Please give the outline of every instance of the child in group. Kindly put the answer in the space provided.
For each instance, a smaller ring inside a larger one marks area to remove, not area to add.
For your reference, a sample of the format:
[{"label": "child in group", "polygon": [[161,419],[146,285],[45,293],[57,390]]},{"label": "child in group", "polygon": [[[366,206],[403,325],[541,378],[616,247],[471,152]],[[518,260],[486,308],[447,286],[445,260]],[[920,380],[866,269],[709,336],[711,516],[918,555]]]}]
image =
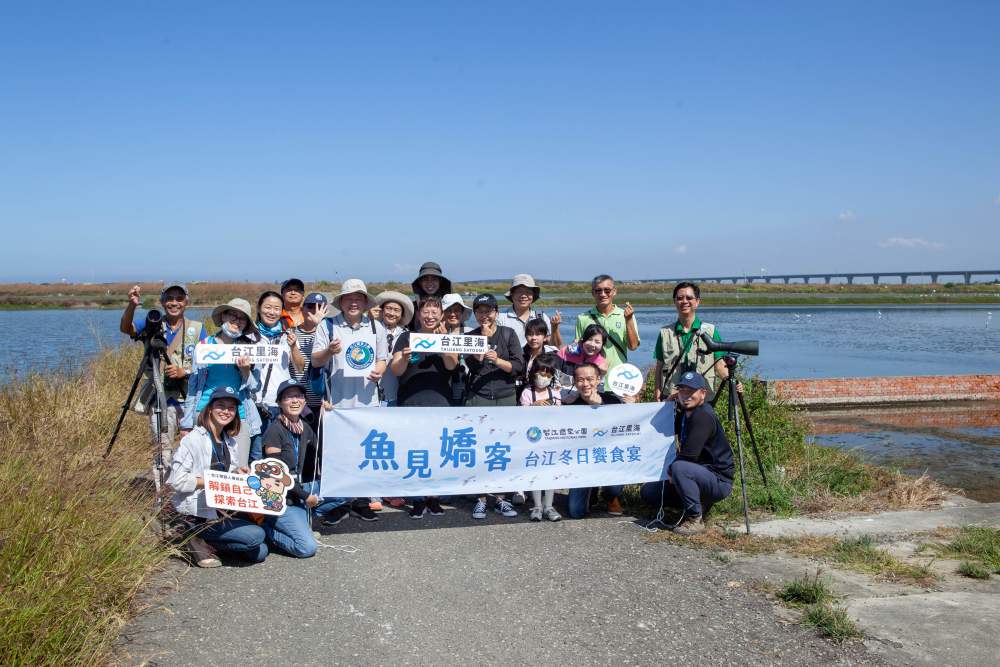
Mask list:
[{"label": "child in group", "polygon": [[[562,404],[560,388],[553,383],[560,360],[553,354],[546,351],[534,358],[531,368],[528,374],[528,383],[520,397],[520,406],[558,406]],[[550,521],[561,521],[561,515],[553,508],[554,490],[532,490],[533,504],[529,517],[532,522],[540,522],[543,517]]]},{"label": "child in group", "polygon": [[561,348],[557,354],[562,363],[556,378],[563,390],[564,403],[570,403],[577,397],[574,374],[577,367],[585,363],[593,364],[601,370],[602,376],[607,372],[607,361],[601,352],[608,337],[606,330],[600,324],[592,324],[586,327],[580,340],[574,342]]},{"label": "child in group", "polygon": [[525,326],[526,343],[523,349],[523,355],[525,362],[525,373],[518,381],[519,396],[522,391],[530,386],[529,374],[536,358],[545,353],[558,353],[558,347],[546,343],[549,336],[548,327],[544,319],[536,318],[528,321]]}]

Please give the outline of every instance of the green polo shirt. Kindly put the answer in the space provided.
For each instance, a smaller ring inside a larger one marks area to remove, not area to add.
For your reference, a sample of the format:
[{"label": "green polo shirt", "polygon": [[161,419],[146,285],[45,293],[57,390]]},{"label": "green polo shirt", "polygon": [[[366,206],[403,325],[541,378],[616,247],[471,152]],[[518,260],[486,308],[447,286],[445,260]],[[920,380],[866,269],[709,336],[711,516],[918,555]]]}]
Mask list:
[{"label": "green polo shirt", "polygon": [[[677,320],[674,324],[674,330],[679,337],[682,349],[688,349],[693,333],[699,329],[702,325],[702,321],[696,316],[689,331],[685,331],[682,324]],[[655,361],[663,361],[662,329],[656,340],[653,357]],[[718,329],[714,328],[713,341],[722,342]],[[726,355],[724,352],[714,352],[714,358],[719,359]]]},{"label": "green polo shirt", "polygon": [[607,331],[610,338],[617,342],[617,345],[610,340],[606,342],[602,354],[606,358],[609,370],[620,364],[627,362],[627,355],[628,347],[626,331],[626,322],[623,309],[617,306],[607,315],[603,315],[595,307],[577,316],[575,336],[576,340],[580,340],[586,327],[595,323],[600,325]]}]

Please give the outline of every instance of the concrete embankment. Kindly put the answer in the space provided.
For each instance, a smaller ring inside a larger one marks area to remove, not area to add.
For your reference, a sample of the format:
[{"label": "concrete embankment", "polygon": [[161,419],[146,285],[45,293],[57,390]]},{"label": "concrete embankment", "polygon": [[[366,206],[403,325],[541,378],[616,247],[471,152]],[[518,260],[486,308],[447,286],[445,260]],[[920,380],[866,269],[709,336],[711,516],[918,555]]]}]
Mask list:
[{"label": "concrete embankment", "polygon": [[983,375],[867,377],[847,378],[825,378],[794,380],[775,380],[768,383],[769,395],[791,405],[824,407],[918,403],[945,401],[1000,401],[1000,375]]}]

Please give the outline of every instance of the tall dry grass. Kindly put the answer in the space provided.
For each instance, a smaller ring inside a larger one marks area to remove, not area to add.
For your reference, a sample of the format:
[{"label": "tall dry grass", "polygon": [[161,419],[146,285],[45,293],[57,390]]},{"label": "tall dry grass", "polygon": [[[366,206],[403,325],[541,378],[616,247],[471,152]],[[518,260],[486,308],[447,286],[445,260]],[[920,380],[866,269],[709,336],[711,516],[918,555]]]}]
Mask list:
[{"label": "tall dry grass", "polygon": [[0,665],[48,665],[104,663],[146,577],[169,553],[149,530],[153,499],[134,482],[149,466],[150,454],[147,425],[139,415],[129,415],[111,456],[106,461],[101,456],[140,357],[139,349],[106,350],[80,372],[59,372],[27,376],[0,387]]}]

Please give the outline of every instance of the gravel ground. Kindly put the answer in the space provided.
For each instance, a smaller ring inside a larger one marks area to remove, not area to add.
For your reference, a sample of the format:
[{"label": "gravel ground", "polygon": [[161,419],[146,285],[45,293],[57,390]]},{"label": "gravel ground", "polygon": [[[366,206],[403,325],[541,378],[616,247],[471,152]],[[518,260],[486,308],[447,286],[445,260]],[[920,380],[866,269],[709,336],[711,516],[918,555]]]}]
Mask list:
[{"label": "gravel ground", "polygon": [[751,590],[727,565],[708,558],[705,553],[666,544],[649,544],[633,521],[599,514],[584,520],[536,524],[491,514],[487,520],[473,523],[466,503],[442,516],[413,521],[404,513],[386,510],[373,525],[352,518],[324,532],[323,543],[356,547],[354,553],[324,548],[312,559],[299,561],[274,554],[262,565],[204,570],[173,567],[164,575],[177,580],[123,633],[120,649],[121,661],[130,664],[183,665],[229,665],[251,660],[256,664],[341,665],[433,665],[534,663],[639,665],[678,659],[687,664],[878,664],[882,661],[856,642],[836,646],[804,628],[781,622],[764,596]]}]

